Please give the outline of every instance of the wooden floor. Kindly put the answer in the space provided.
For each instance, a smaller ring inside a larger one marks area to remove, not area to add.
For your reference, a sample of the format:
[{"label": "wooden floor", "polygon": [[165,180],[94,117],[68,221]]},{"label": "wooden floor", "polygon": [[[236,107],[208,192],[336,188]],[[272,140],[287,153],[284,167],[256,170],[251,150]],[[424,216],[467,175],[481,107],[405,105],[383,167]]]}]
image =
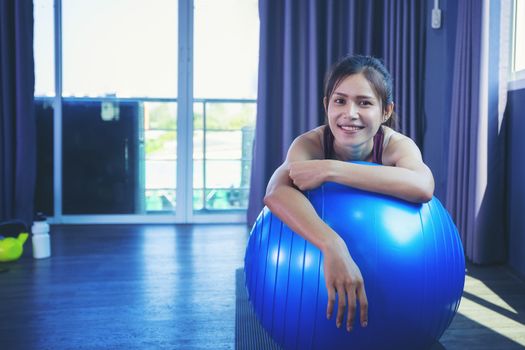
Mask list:
[{"label": "wooden floor", "polygon": [[10,266],[9,272],[0,273],[0,349],[207,349],[233,349],[235,329],[235,270],[242,266],[247,232],[245,225],[200,225],[100,226],[64,226],[52,228],[52,258],[45,260],[34,260],[29,256]]},{"label": "wooden floor", "polygon": [[[57,226],[52,228],[52,259],[33,260],[30,254],[30,244],[26,244],[26,253],[21,260],[0,267],[0,285],[0,349],[235,349],[235,271],[242,266],[248,231],[244,225],[86,225],[80,226]],[[457,316],[434,349],[462,349],[525,349],[525,284],[504,267],[469,267],[464,296]]]},{"label": "wooden floor", "polygon": [[449,328],[441,338],[440,342],[444,348],[449,350],[456,349],[502,350],[525,349],[525,282],[504,266],[483,267],[467,265],[467,273],[463,295],[458,312]]}]

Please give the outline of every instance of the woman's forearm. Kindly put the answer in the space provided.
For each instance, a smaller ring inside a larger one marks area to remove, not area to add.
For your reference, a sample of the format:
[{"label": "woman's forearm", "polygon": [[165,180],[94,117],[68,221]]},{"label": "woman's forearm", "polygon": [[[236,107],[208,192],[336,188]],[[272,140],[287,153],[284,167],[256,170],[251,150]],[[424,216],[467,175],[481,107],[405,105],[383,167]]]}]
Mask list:
[{"label": "woman's forearm", "polygon": [[425,169],[411,170],[403,167],[385,166],[373,166],[358,164],[348,163],[340,161],[327,160],[330,164],[326,168],[326,181],[335,182],[364,190],[370,191],[393,196],[399,198],[412,202],[418,203],[429,202],[432,198],[434,187],[434,182],[430,170]]},{"label": "woman's forearm", "polygon": [[309,201],[301,192],[290,186],[282,185],[276,187],[265,196],[264,201],[268,208],[294,231],[323,251],[332,245],[335,241],[340,239],[336,232],[332,230],[329,226],[322,221]]}]

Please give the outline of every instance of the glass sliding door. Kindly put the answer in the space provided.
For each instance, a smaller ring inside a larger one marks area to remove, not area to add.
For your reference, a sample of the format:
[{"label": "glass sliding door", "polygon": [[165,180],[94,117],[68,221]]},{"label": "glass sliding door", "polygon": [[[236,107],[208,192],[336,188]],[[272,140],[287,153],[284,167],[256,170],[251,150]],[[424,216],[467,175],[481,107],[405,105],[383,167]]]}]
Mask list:
[{"label": "glass sliding door", "polygon": [[153,212],[174,214],[176,203],[176,139],[178,71],[178,15],[177,2],[130,0],[123,2],[99,0],[62,0],[62,57],[63,61],[62,80],[62,127],[63,131],[62,186],[63,215],[115,214],[142,214]]},{"label": "glass sliding door", "polygon": [[243,221],[248,197],[253,137],[255,122],[258,52],[258,19],[257,0],[135,0],[117,1],[95,0],[35,0],[35,106],[38,128],[38,180],[36,192],[36,210],[44,212],[57,223],[114,222],[194,222]]},{"label": "glass sliding door", "polygon": [[248,198],[251,164],[251,160],[256,108],[255,102],[240,100],[196,100],[194,112],[194,161],[193,208],[196,213],[215,213],[233,210],[246,210],[248,203]]},{"label": "glass sliding door", "polygon": [[143,189],[145,196],[145,211],[148,213],[167,213],[174,212],[177,204],[176,198],[177,168],[177,104],[174,102],[150,102],[144,104],[144,132],[143,130],[144,148],[142,162],[145,175],[145,181]]},{"label": "glass sliding door", "polygon": [[194,68],[193,165],[193,215],[220,214],[245,211],[248,204],[249,180],[256,107],[258,47],[258,0],[195,0]]},{"label": "glass sliding door", "polygon": [[54,8],[53,0],[34,0],[34,43],[35,77],[35,108],[37,132],[37,169],[35,199],[35,207],[37,211],[43,212],[50,216],[54,216],[54,153],[54,125],[53,121],[54,113],[53,105],[55,98],[55,75]]}]

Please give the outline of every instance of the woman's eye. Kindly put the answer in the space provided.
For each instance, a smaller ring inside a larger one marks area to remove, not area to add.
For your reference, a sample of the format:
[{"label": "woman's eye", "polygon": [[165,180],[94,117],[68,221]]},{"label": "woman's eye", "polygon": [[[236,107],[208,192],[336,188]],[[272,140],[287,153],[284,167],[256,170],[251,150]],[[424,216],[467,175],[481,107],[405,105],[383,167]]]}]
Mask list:
[{"label": "woman's eye", "polygon": [[345,102],[345,100],[343,99],[337,98],[333,101],[337,104],[344,104]]},{"label": "woman's eye", "polygon": [[369,106],[373,104],[369,101],[365,100],[363,101],[362,102],[361,100],[360,105],[365,106]]}]

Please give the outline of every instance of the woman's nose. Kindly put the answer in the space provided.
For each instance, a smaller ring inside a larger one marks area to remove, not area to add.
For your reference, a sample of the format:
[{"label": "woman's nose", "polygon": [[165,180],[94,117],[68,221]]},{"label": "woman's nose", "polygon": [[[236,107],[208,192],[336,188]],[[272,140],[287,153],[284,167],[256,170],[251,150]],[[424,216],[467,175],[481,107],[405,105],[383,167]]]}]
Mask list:
[{"label": "woman's nose", "polygon": [[349,117],[352,119],[356,119],[358,116],[358,109],[356,104],[352,102],[348,104],[348,108],[347,112]]}]

